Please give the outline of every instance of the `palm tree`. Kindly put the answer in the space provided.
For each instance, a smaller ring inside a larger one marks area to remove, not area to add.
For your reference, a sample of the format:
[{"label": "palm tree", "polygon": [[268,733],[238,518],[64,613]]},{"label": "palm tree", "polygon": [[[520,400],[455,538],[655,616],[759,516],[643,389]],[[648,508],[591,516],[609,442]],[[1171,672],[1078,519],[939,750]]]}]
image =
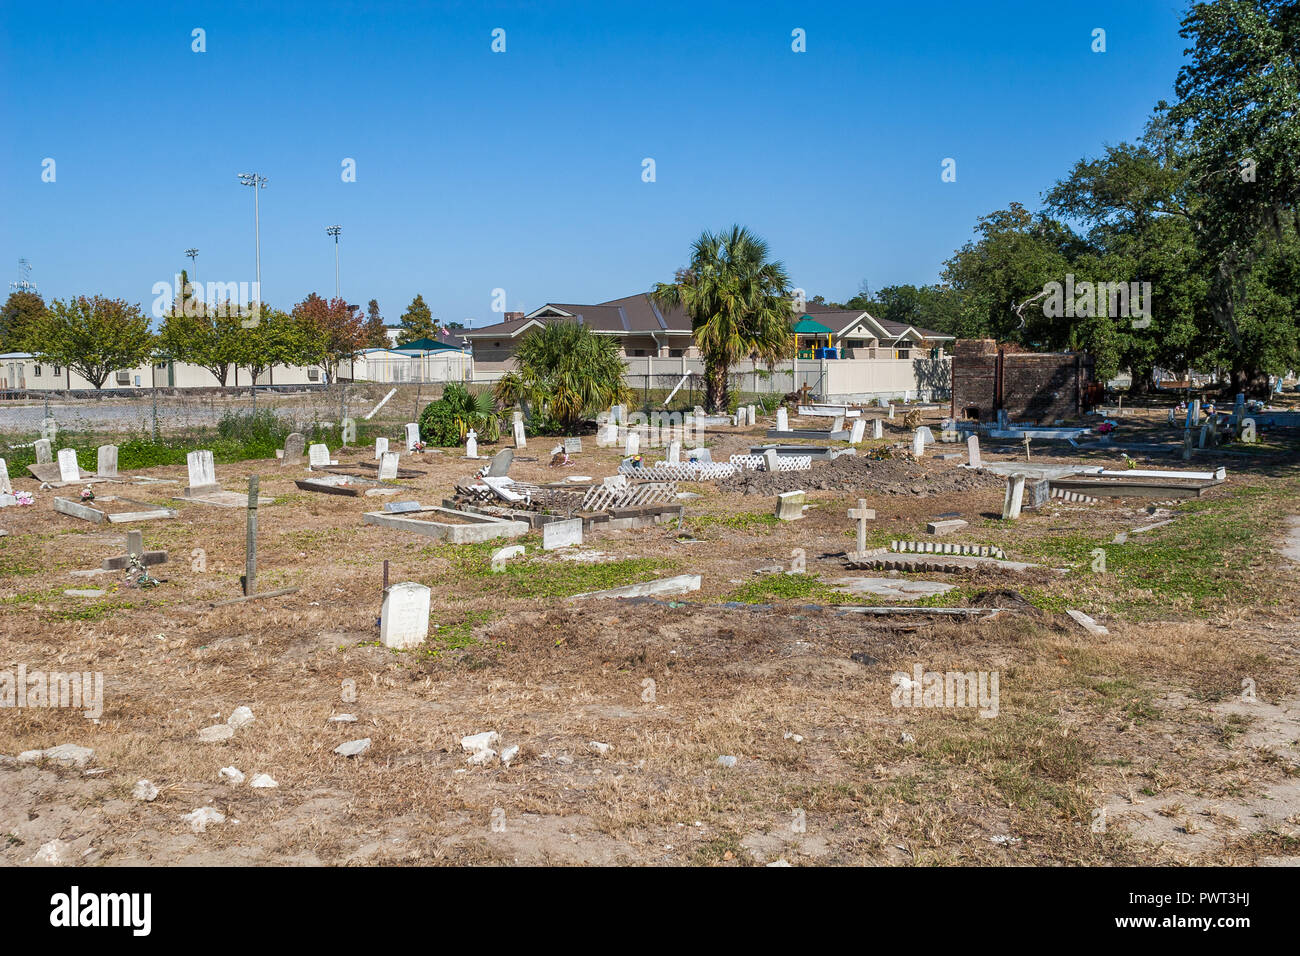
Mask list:
[{"label": "palm tree", "polygon": [[737,224],[730,231],[716,234],[705,231],[693,244],[690,265],[678,272],[674,283],[657,283],[650,295],[660,308],[683,307],[691,319],[695,342],[703,357],[705,366],[705,401],[709,412],[725,411],[729,406],[729,370],[735,363],[754,356],[772,368],[776,362],[791,355],[791,303],[787,293],[789,278],[781,262],[770,262],[767,242]]},{"label": "palm tree", "polygon": [[626,368],[620,357],[618,345],[614,337],[597,335],[584,325],[561,321],[553,321],[525,335],[516,352],[518,371],[508,373],[495,383],[494,396],[504,406],[525,404],[539,409],[554,419],[567,434],[588,414],[620,402],[626,394],[625,376]]}]

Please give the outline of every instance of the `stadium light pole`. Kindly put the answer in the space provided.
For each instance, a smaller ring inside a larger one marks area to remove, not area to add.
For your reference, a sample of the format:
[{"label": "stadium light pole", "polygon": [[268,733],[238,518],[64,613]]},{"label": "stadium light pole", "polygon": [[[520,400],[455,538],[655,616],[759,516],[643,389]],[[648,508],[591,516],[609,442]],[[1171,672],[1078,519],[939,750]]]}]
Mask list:
[{"label": "stadium light pole", "polygon": [[199,251],[197,248],[190,248],[185,251],[186,255],[192,259],[192,282],[196,275],[196,258]]},{"label": "stadium light pole", "polygon": [[256,301],[260,312],[261,294],[260,253],[260,212],[258,200],[258,190],[266,188],[267,178],[255,173],[240,173],[238,177],[242,185],[252,187],[254,191],[255,205],[255,235],[257,292]]},{"label": "stadium light pole", "polygon": [[335,241],[336,255],[335,254],[336,264],[336,298],[341,298],[339,270],[339,239],[341,231],[341,226],[336,224],[326,228],[327,235],[333,236]]}]

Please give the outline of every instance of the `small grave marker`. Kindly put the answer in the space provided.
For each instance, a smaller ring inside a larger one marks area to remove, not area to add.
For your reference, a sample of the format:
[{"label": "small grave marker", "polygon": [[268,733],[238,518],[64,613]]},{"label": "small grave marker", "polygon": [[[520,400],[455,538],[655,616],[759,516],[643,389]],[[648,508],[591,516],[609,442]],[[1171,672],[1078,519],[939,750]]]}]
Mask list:
[{"label": "small grave marker", "polygon": [[387,647],[394,649],[405,649],[419,646],[428,636],[431,596],[431,588],[415,582],[402,582],[389,587],[385,595],[381,612],[381,642]]},{"label": "small grave marker", "polygon": [[329,450],[327,446],[323,444],[313,444],[308,448],[309,460],[309,466],[313,469],[328,467],[331,463]]},{"label": "small grave marker", "polygon": [[551,550],[583,544],[583,525],[581,517],[567,520],[549,522],[543,526],[543,550]]},{"label": "small grave marker", "polygon": [[65,447],[58,452],[58,463],[60,475],[60,481],[67,483],[74,483],[80,480],[80,472],[75,449]]},{"label": "small grave marker", "polygon": [[780,520],[797,520],[803,518],[803,508],[806,501],[806,494],[802,489],[779,494],[777,498],[776,517]]},{"label": "small grave marker", "polygon": [[406,451],[413,452],[420,439],[419,434],[419,427],[417,423],[407,423],[405,427]]},{"label": "small grave marker", "polygon": [[923,457],[925,444],[923,434],[918,430],[914,432],[912,444],[912,452],[915,458],[919,458]]},{"label": "small grave marker", "polygon": [[34,443],[34,447],[36,456],[36,464],[47,464],[53,462],[51,440],[43,438],[38,440]]},{"label": "small grave marker", "polygon": [[381,458],[377,477],[381,480],[392,480],[398,478],[398,466],[400,455],[395,452],[385,452]]},{"label": "small grave marker", "polygon": [[776,430],[784,432],[789,430],[788,415],[788,411],[785,406],[781,406],[777,409],[776,416]]},{"label": "small grave marker", "polygon": [[856,553],[861,554],[866,551],[866,521],[875,519],[875,511],[866,507],[866,499],[859,498],[857,508],[849,509],[848,516],[857,522]]},{"label": "small grave marker", "polygon": [[564,450],[566,454],[573,454],[582,452],[582,441],[581,437],[566,437],[564,440]]},{"label": "small grave marker", "polygon": [[415,512],[422,509],[418,501],[407,501],[405,502],[386,502],[383,506],[383,511],[387,513],[402,513]]},{"label": "small grave marker", "polygon": [[866,423],[864,419],[858,418],[853,422],[849,443],[855,446],[864,440]]},{"label": "small grave marker", "polygon": [[667,458],[667,464],[674,465],[680,464],[681,456],[681,442],[678,440],[674,440],[669,443]]},{"label": "small grave marker", "polygon": [[12,495],[12,486],[5,459],[0,457],[0,494],[7,495]]},{"label": "small grave marker", "polygon": [[626,438],[624,454],[628,456],[634,456],[640,453],[640,434],[633,430],[628,430]]},{"label": "small grave marker", "polygon": [[114,445],[99,446],[97,453],[97,461],[96,476],[103,478],[118,478],[118,447]]},{"label": "small grave marker", "polygon": [[304,453],[306,443],[305,436],[300,433],[294,432],[286,437],[281,462],[282,467],[293,466],[300,464]]},{"label": "small grave marker", "polygon": [[131,555],[135,555],[141,566],[151,566],[167,562],[167,551],[144,551],[141,531],[128,531],[125,555],[104,560],[102,564],[102,570],[124,570],[130,566]]},{"label": "small grave marker", "polygon": [[872,438],[878,440],[883,438],[883,421],[878,418],[872,419]]},{"label": "small grave marker", "polygon": [[967,437],[968,457],[968,463],[970,468],[982,468],[982,459],[979,444],[979,440],[978,435],[973,434]]},{"label": "small grave marker", "polygon": [[522,420],[517,420],[513,422],[513,437],[516,450],[526,448],[526,440],[525,427]]},{"label": "small grave marker", "polygon": [[375,441],[375,460],[381,460],[383,455],[388,452],[389,446],[389,439],[385,437],[378,437]]},{"label": "small grave marker", "polygon": [[1008,481],[1002,516],[1003,520],[1014,520],[1019,518],[1021,512],[1026,479],[1025,475],[1013,475],[1008,477]]}]

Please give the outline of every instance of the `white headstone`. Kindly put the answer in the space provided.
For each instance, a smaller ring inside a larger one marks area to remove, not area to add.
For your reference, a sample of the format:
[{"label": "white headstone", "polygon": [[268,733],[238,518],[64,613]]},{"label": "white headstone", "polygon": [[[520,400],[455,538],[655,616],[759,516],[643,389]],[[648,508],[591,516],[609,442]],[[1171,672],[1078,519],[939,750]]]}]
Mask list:
[{"label": "white headstone", "polygon": [[923,457],[925,444],[924,438],[919,429],[914,432],[912,444],[912,452],[915,458]]},{"label": "white headstone", "polygon": [[788,417],[788,409],[784,406],[777,408],[776,417],[776,430],[784,432],[789,430]]},{"label": "white headstone", "polygon": [[778,472],[778,463],[779,455],[775,448],[769,448],[763,452],[764,465],[767,471],[773,473]]},{"label": "white headstone", "polygon": [[581,517],[573,519],[549,522],[543,526],[543,550],[550,550],[582,544],[583,523]]},{"label": "white headstone", "polygon": [[1013,475],[1008,477],[1007,489],[1004,501],[1003,519],[1018,519],[1021,513],[1026,476],[1022,475]]},{"label": "white headstone", "polygon": [[212,490],[217,487],[213,455],[210,450],[196,450],[187,454],[188,481],[188,488],[191,492]]},{"label": "white headstone", "polygon": [[383,454],[387,452],[389,447],[389,439],[385,437],[377,437],[375,443],[375,460],[380,460]]},{"label": "white headstone", "polygon": [[408,452],[414,451],[416,443],[419,441],[419,427],[417,423],[407,423],[405,426],[405,433],[407,449]]},{"label": "white headstone", "polygon": [[524,418],[523,411],[519,409],[514,409],[512,412],[512,424],[514,423],[523,422]]},{"label": "white headstone", "polygon": [[398,649],[417,647],[427,638],[431,599],[431,588],[414,582],[402,582],[389,587],[383,601],[381,613],[381,641],[386,647]]},{"label": "white headstone", "polygon": [[922,435],[923,440],[927,444],[932,444],[935,440],[931,429],[927,426],[919,426],[917,432]]},{"label": "white headstone", "polygon": [[471,458],[478,458],[477,434],[474,429],[470,429],[467,434],[466,447],[466,457]]},{"label": "white headstone", "polygon": [[513,435],[515,447],[518,449],[526,448],[526,442],[525,427],[522,420],[516,420],[513,424]]},{"label": "white headstone", "polygon": [[379,479],[384,480],[390,480],[398,478],[398,466],[400,455],[395,452],[385,452],[380,459],[380,464],[378,474]]},{"label": "white headstone", "polygon": [[973,434],[967,438],[968,454],[968,463],[971,468],[978,468],[982,467],[982,461],[979,444],[979,439],[977,435]]},{"label": "white headstone", "polygon": [[0,494],[12,494],[12,486],[7,467],[6,459],[0,457]]},{"label": "white headstone", "polygon": [[833,433],[837,433],[843,430],[846,420],[844,415],[837,415],[833,421],[830,431]]},{"label": "white headstone", "polygon": [[60,474],[60,481],[65,482],[75,482],[80,480],[80,472],[75,449],[65,447],[58,452],[58,463]]},{"label": "white headstone", "polygon": [[114,445],[99,446],[97,453],[97,466],[96,473],[97,477],[113,478],[118,477],[118,447]]},{"label": "white headstone", "polygon": [[53,462],[51,440],[43,438],[38,440],[34,444],[37,465]]},{"label": "white headstone", "polygon": [[853,422],[851,434],[849,440],[851,444],[855,445],[863,441],[865,434],[866,420],[859,418]]},{"label": "white headstone", "polygon": [[313,444],[308,448],[309,464],[312,469],[325,467],[330,465],[331,461],[328,447],[323,444]]},{"label": "white headstone", "polygon": [[756,424],[756,406],[752,404],[747,406],[747,423],[752,426],[752,425]]},{"label": "white headstone", "polygon": [[872,435],[873,439],[883,439],[883,421],[878,418],[873,419],[873,430]]},{"label": "white headstone", "polygon": [[739,406],[736,411],[735,416],[735,424],[737,427],[746,425],[746,410],[744,406]]},{"label": "white headstone", "polygon": [[640,453],[640,437],[639,433],[633,430],[628,430],[626,440],[624,454],[628,456],[634,456]]},{"label": "white headstone", "polygon": [[894,406],[891,402],[888,406],[888,420],[894,420],[895,416],[895,411]]},{"label": "white headstone", "polygon": [[600,426],[597,441],[600,446],[605,447],[616,445],[618,437],[618,424],[611,418],[607,418]]},{"label": "white headstone", "polygon": [[802,489],[778,494],[777,499],[776,517],[780,520],[797,520],[803,518],[803,508],[806,501],[806,494]]},{"label": "white headstone", "polygon": [[680,464],[681,448],[681,442],[678,440],[674,440],[669,443],[667,457],[667,464],[674,465]]}]

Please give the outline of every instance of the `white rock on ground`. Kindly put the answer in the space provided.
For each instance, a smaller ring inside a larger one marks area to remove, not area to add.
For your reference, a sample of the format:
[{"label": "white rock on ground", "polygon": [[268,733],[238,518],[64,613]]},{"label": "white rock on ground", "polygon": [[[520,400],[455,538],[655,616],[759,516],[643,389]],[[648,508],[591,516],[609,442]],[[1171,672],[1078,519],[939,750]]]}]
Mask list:
[{"label": "white rock on ground", "polygon": [[188,814],[182,815],[182,820],[190,825],[191,829],[197,833],[205,832],[206,828],[209,824],[217,824],[224,823],[226,819],[224,814],[212,807],[204,807],[195,810]]},{"label": "white rock on ground", "polygon": [[238,706],[231,714],[227,720],[227,724],[234,729],[238,729],[255,721],[255,717],[251,709],[246,706]]},{"label": "white rock on ground", "polygon": [[56,839],[42,845],[27,861],[35,865],[56,866],[73,865],[76,861],[75,853],[71,845]]},{"label": "white rock on ground", "polygon": [[497,757],[497,752],[492,749],[488,748],[475,752],[472,756],[468,758],[468,762],[472,765],[483,765],[488,763],[493,759]]},{"label": "white rock on ground", "polygon": [[357,721],[357,717],[352,714],[340,714],[329,717],[327,722],[353,723]]},{"label": "white rock on ground", "polygon": [[255,788],[278,788],[278,784],[270,775],[262,773],[255,776],[250,783],[250,787]]},{"label": "white rock on ground", "polygon": [[369,737],[346,742],[335,748],[334,753],[347,757],[351,757],[359,755],[369,749],[371,745],[371,738]]},{"label": "white rock on ground", "polygon": [[234,736],[234,728],[227,724],[219,724],[204,728],[198,732],[198,737],[199,741],[208,743],[224,741],[230,739]]},{"label": "white rock on ground", "polygon": [[159,789],[147,779],[141,779],[136,783],[132,793],[134,799],[147,802],[151,802],[155,800],[159,794]]},{"label": "white rock on ground", "polygon": [[801,735],[787,731],[784,735],[783,739],[792,740],[795,744],[801,743],[805,738]]},{"label": "white rock on ground", "polygon": [[219,769],[219,778],[227,782],[238,785],[243,783],[246,778],[244,774],[234,766],[230,766]]},{"label": "white rock on ground", "polygon": [[730,768],[734,767],[737,761],[737,757],[730,755],[725,755],[717,757],[717,763],[726,768]]},{"label": "white rock on ground", "polygon": [[19,754],[17,760],[19,764],[25,764],[36,763],[43,759],[59,763],[65,766],[83,768],[90,763],[94,755],[93,749],[70,744],[63,744],[44,750],[25,751]]},{"label": "white rock on ground", "polygon": [[503,765],[508,766],[521,749],[518,745],[513,745],[503,749],[500,754],[500,759]]},{"label": "white rock on ground", "polygon": [[608,754],[612,749],[612,744],[595,741],[590,741],[587,746],[592,750],[602,755]]},{"label": "white rock on ground", "polygon": [[489,731],[461,738],[461,743],[463,750],[472,754],[488,749],[494,744],[499,743],[500,737],[496,731]]}]

